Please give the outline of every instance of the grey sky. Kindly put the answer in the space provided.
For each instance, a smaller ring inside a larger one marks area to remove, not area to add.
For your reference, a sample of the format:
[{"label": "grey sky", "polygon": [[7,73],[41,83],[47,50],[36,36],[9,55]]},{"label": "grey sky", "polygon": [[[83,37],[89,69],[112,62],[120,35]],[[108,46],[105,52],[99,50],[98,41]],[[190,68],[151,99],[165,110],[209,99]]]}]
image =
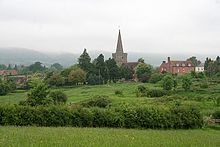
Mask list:
[{"label": "grey sky", "polygon": [[90,50],[101,50],[113,52],[115,51],[118,30],[118,26],[120,25],[125,52],[141,52],[162,53],[166,52],[175,53],[202,53],[206,54],[211,52],[220,53],[220,0],[0,0],[0,47],[22,47],[29,48],[40,51],[68,52],[77,53],[82,52],[83,48]]}]

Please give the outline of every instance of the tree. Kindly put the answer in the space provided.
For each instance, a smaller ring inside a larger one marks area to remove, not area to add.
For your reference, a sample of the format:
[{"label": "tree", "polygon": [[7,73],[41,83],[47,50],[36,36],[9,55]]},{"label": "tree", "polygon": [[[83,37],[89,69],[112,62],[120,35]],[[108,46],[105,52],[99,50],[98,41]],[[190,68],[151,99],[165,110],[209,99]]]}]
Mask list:
[{"label": "tree", "polygon": [[107,78],[111,81],[116,82],[116,81],[119,77],[119,67],[118,67],[116,62],[113,58],[111,59],[110,57],[109,59],[105,61],[107,68],[107,74],[109,77]]},{"label": "tree", "polygon": [[28,94],[28,98],[23,102],[21,103],[32,106],[47,105],[53,103],[52,99],[48,97],[49,91],[49,89],[47,85],[43,83],[40,83],[34,87],[30,91]]},{"label": "tree", "polygon": [[35,73],[35,75],[34,73],[28,81],[28,86],[31,88],[36,87],[39,83],[43,83],[43,79],[42,81],[43,77],[43,75],[39,73]]},{"label": "tree", "polygon": [[138,61],[140,63],[144,63],[144,59],[143,58],[139,58]]},{"label": "tree", "polygon": [[78,59],[78,64],[81,69],[87,72],[90,72],[91,68],[91,59],[89,55],[86,50],[85,48],[83,52]]},{"label": "tree", "polygon": [[90,74],[87,79],[88,84],[91,85],[97,85],[101,83],[100,81],[103,81],[102,77],[95,74]]},{"label": "tree", "polygon": [[6,84],[8,83],[0,79],[0,96],[6,95],[10,92],[10,88],[8,84]]},{"label": "tree", "polygon": [[0,64],[0,70],[6,70],[7,68],[7,66],[3,64]]},{"label": "tree", "polygon": [[[104,55],[100,54],[96,59],[94,63],[95,63],[96,74],[102,77],[105,83],[107,82],[108,78],[108,76],[106,64],[104,60]],[[102,81],[101,81],[102,83],[104,82]]]},{"label": "tree", "polygon": [[65,81],[65,80],[59,73],[55,73],[48,79],[47,80],[48,84],[52,86],[60,86],[64,85]]},{"label": "tree", "polygon": [[200,64],[202,62],[198,60],[197,60],[195,56],[193,56],[188,59],[187,60],[187,61],[191,61],[194,66],[196,66]]},{"label": "tree", "polygon": [[148,64],[143,63],[139,63],[136,69],[136,73],[139,80],[139,81],[144,82],[148,82],[149,78],[150,79],[152,72],[152,66]]},{"label": "tree", "polygon": [[119,68],[120,72],[120,78],[124,78],[125,80],[129,80],[133,78],[133,73],[132,69],[131,69],[127,66],[125,65],[123,65]]},{"label": "tree", "polygon": [[79,68],[75,70],[73,70],[71,71],[68,77],[68,82],[72,84],[75,84],[82,83],[86,82],[86,72],[83,70]]},{"label": "tree", "polygon": [[60,71],[63,69],[63,66],[58,63],[55,63],[51,65],[51,69],[54,69]]},{"label": "tree", "polygon": [[66,103],[67,99],[67,95],[63,92],[59,90],[55,90],[57,91],[50,92],[49,97],[53,100],[54,104]]},{"label": "tree", "polygon": [[156,83],[162,80],[163,76],[163,74],[159,73],[155,73],[151,75],[149,82],[152,83]]},{"label": "tree", "polygon": [[28,67],[29,71],[33,72],[34,73],[38,72],[42,72],[46,70],[46,67],[41,64],[43,63],[39,62],[35,62],[35,63],[31,65]]},{"label": "tree", "polygon": [[185,91],[189,91],[191,87],[192,83],[191,79],[187,76],[184,76],[182,80],[182,87]]},{"label": "tree", "polygon": [[171,91],[174,86],[174,80],[172,76],[170,75],[166,75],[163,79],[162,86],[164,90],[168,90],[169,91],[170,89]]}]

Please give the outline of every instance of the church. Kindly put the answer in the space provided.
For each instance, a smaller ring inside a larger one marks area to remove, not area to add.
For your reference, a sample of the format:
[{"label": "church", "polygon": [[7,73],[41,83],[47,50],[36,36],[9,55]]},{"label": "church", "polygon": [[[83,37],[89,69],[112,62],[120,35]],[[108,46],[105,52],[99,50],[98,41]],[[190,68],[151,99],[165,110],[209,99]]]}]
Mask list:
[{"label": "church", "polygon": [[127,59],[128,54],[126,53],[124,53],[123,48],[122,40],[121,37],[121,33],[119,29],[118,39],[117,41],[116,52],[114,53],[112,53],[112,57],[116,62],[118,66],[126,66],[131,69],[134,70],[134,69],[138,64],[138,62],[128,62]]}]

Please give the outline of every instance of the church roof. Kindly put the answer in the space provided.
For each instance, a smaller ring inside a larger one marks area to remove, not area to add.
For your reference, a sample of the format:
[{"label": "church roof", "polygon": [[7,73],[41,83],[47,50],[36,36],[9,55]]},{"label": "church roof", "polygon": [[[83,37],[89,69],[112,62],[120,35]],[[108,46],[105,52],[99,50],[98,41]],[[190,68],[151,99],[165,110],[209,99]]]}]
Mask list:
[{"label": "church roof", "polygon": [[121,36],[120,29],[119,31],[118,38],[116,50],[116,54],[118,52],[122,52],[123,54],[123,48]]}]

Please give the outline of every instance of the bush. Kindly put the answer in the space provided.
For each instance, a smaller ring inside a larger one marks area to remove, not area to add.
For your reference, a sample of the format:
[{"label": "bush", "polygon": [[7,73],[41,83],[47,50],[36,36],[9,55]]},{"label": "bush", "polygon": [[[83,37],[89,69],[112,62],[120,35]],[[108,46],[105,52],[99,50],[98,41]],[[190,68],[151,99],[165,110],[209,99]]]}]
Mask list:
[{"label": "bush", "polygon": [[191,87],[192,83],[191,79],[189,77],[185,76],[184,78],[183,76],[182,83],[182,87],[185,91],[189,91]]},{"label": "bush", "polygon": [[59,90],[51,92],[50,91],[49,97],[52,98],[52,99],[54,103],[54,104],[65,103],[66,103],[67,99],[67,98],[66,94]]},{"label": "bush", "polygon": [[19,104],[34,106],[45,105],[52,104],[53,102],[53,101],[49,96],[48,98],[49,90],[49,89],[47,85],[43,83],[39,83],[37,86],[30,90],[30,92],[28,94],[28,98],[24,101]]},{"label": "bush", "polygon": [[216,119],[220,119],[220,109],[216,109],[218,110],[215,110],[212,116],[212,117]]},{"label": "bush", "polygon": [[156,83],[162,80],[163,76],[163,74],[159,73],[155,73],[151,75],[149,82],[152,83]]},{"label": "bush", "polygon": [[136,91],[136,96],[138,97],[142,97],[147,96],[147,88],[143,85],[138,85]]},{"label": "bush", "polygon": [[161,97],[168,94],[168,91],[160,89],[154,89],[150,90],[147,90],[147,96],[150,97]]},{"label": "bush", "polygon": [[208,88],[208,83],[207,82],[203,82],[200,84],[200,88],[204,88],[202,89]]},{"label": "bush", "polygon": [[174,80],[172,76],[168,75],[166,75],[163,79],[163,81],[162,86],[164,90],[168,90],[169,91],[170,89],[171,91],[174,85]]},{"label": "bush", "polygon": [[118,95],[123,96],[123,91],[121,90],[115,90],[115,95]]},{"label": "bush", "polygon": [[170,109],[161,108],[157,107],[120,107],[107,109],[95,108],[77,108],[73,109],[69,107],[65,106],[41,106],[35,107],[15,105],[0,105],[0,125],[3,126],[7,125],[28,126],[63,126],[86,127],[112,127],[135,128],[153,128],[151,129],[160,128],[180,128],[198,128],[202,127],[203,123],[202,117],[197,108],[190,107],[177,106]]},{"label": "bush", "polygon": [[85,107],[97,107],[104,108],[110,106],[111,106],[111,104],[112,102],[108,96],[103,96],[105,95],[99,96],[100,95],[96,96],[95,97],[91,99],[86,101],[87,102],[82,102],[82,105]]}]

